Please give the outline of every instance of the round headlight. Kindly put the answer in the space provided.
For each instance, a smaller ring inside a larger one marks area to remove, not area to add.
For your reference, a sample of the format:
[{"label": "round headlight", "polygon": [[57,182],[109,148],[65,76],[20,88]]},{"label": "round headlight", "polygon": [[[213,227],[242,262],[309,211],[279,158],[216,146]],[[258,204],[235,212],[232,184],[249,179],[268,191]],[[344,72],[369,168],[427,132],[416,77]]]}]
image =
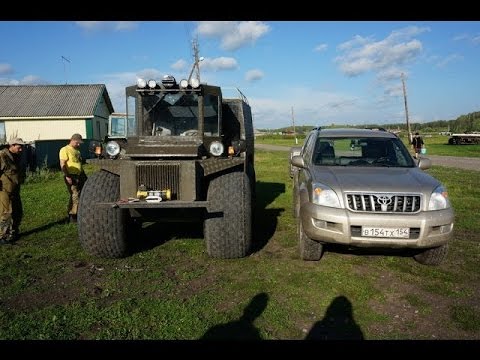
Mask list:
[{"label": "round headlight", "polygon": [[224,147],[222,143],[218,141],[214,141],[210,144],[209,151],[213,156],[218,156],[222,155],[224,151]]},{"label": "round headlight", "polygon": [[200,84],[198,79],[196,78],[191,78],[190,80],[190,84],[192,87],[193,88],[198,88]]},{"label": "round headlight", "polygon": [[140,88],[145,88],[147,84],[145,79],[139,78],[137,80],[137,86]]},{"label": "round headlight", "polygon": [[186,79],[182,79],[179,84],[180,88],[184,89],[188,87],[188,81]]},{"label": "round headlight", "polygon": [[120,152],[120,145],[115,141],[109,141],[106,145],[106,152],[109,156],[113,157],[117,156]]},{"label": "round headlight", "polygon": [[157,84],[155,80],[149,80],[148,83],[149,88],[151,88],[151,89],[155,88]]}]

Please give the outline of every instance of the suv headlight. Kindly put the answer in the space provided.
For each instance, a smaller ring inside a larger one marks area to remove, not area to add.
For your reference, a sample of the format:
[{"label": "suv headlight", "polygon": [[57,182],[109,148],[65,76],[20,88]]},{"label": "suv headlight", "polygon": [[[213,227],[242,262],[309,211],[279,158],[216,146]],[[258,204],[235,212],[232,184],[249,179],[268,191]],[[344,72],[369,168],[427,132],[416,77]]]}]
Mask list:
[{"label": "suv headlight", "polygon": [[106,145],[106,152],[110,157],[114,157],[117,156],[120,152],[120,145],[115,141],[109,141]]},{"label": "suv headlight", "polygon": [[340,204],[339,199],[336,193],[329,187],[323,184],[319,183],[312,183],[312,203],[319,205],[331,207],[340,208]]},{"label": "suv headlight", "polygon": [[430,197],[429,205],[428,206],[428,210],[437,210],[446,209],[450,207],[450,203],[448,197],[448,193],[444,186],[441,185],[436,188],[435,188]]}]

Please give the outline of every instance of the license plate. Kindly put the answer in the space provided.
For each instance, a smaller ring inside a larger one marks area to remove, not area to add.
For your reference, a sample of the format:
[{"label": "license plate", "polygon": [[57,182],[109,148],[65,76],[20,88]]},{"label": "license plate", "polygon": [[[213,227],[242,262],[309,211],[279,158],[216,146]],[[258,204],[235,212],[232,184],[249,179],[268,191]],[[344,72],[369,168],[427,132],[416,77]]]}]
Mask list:
[{"label": "license plate", "polygon": [[367,237],[393,238],[409,238],[409,228],[394,228],[372,227],[368,227],[362,226],[362,236]]}]

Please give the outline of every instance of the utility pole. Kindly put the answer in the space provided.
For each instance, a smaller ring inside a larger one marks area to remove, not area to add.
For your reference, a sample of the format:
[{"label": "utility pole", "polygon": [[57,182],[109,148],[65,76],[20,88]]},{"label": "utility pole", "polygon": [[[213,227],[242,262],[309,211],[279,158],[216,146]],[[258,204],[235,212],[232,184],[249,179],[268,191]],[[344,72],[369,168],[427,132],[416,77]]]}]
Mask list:
[{"label": "utility pole", "polygon": [[64,66],[64,70],[65,84],[67,84],[66,68],[65,61],[68,61],[66,62],[71,63],[70,60],[63,56],[61,56],[62,61]]},{"label": "utility pole", "polygon": [[408,110],[407,99],[405,83],[404,77],[404,73],[401,73],[401,78],[403,87],[404,103],[405,108],[406,120],[408,134],[409,144],[412,144],[412,135],[410,126]]},{"label": "utility pole", "polygon": [[296,145],[298,144],[298,140],[296,134],[295,125],[294,116],[293,109],[293,105],[291,109],[292,113],[292,122],[294,135],[295,139],[295,143]]}]

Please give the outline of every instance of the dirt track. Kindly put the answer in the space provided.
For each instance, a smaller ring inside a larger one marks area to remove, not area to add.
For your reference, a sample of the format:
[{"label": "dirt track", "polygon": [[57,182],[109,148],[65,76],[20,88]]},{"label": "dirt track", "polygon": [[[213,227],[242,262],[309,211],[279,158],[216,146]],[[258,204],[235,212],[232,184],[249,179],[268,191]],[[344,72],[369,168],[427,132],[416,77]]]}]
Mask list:
[{"label": "dirt track", "polygon": [[[427,157],[432,160],[432,165],[438,165],[448,167],[458,168],[462,169],[480,171],[480,158],[465,157],[445,156],[436,156],[432,155]],[[265,144],[255,144],[255,148],[267,150],[280,151],[290,151],[290,147],[286,146],[273,145]]]}]

